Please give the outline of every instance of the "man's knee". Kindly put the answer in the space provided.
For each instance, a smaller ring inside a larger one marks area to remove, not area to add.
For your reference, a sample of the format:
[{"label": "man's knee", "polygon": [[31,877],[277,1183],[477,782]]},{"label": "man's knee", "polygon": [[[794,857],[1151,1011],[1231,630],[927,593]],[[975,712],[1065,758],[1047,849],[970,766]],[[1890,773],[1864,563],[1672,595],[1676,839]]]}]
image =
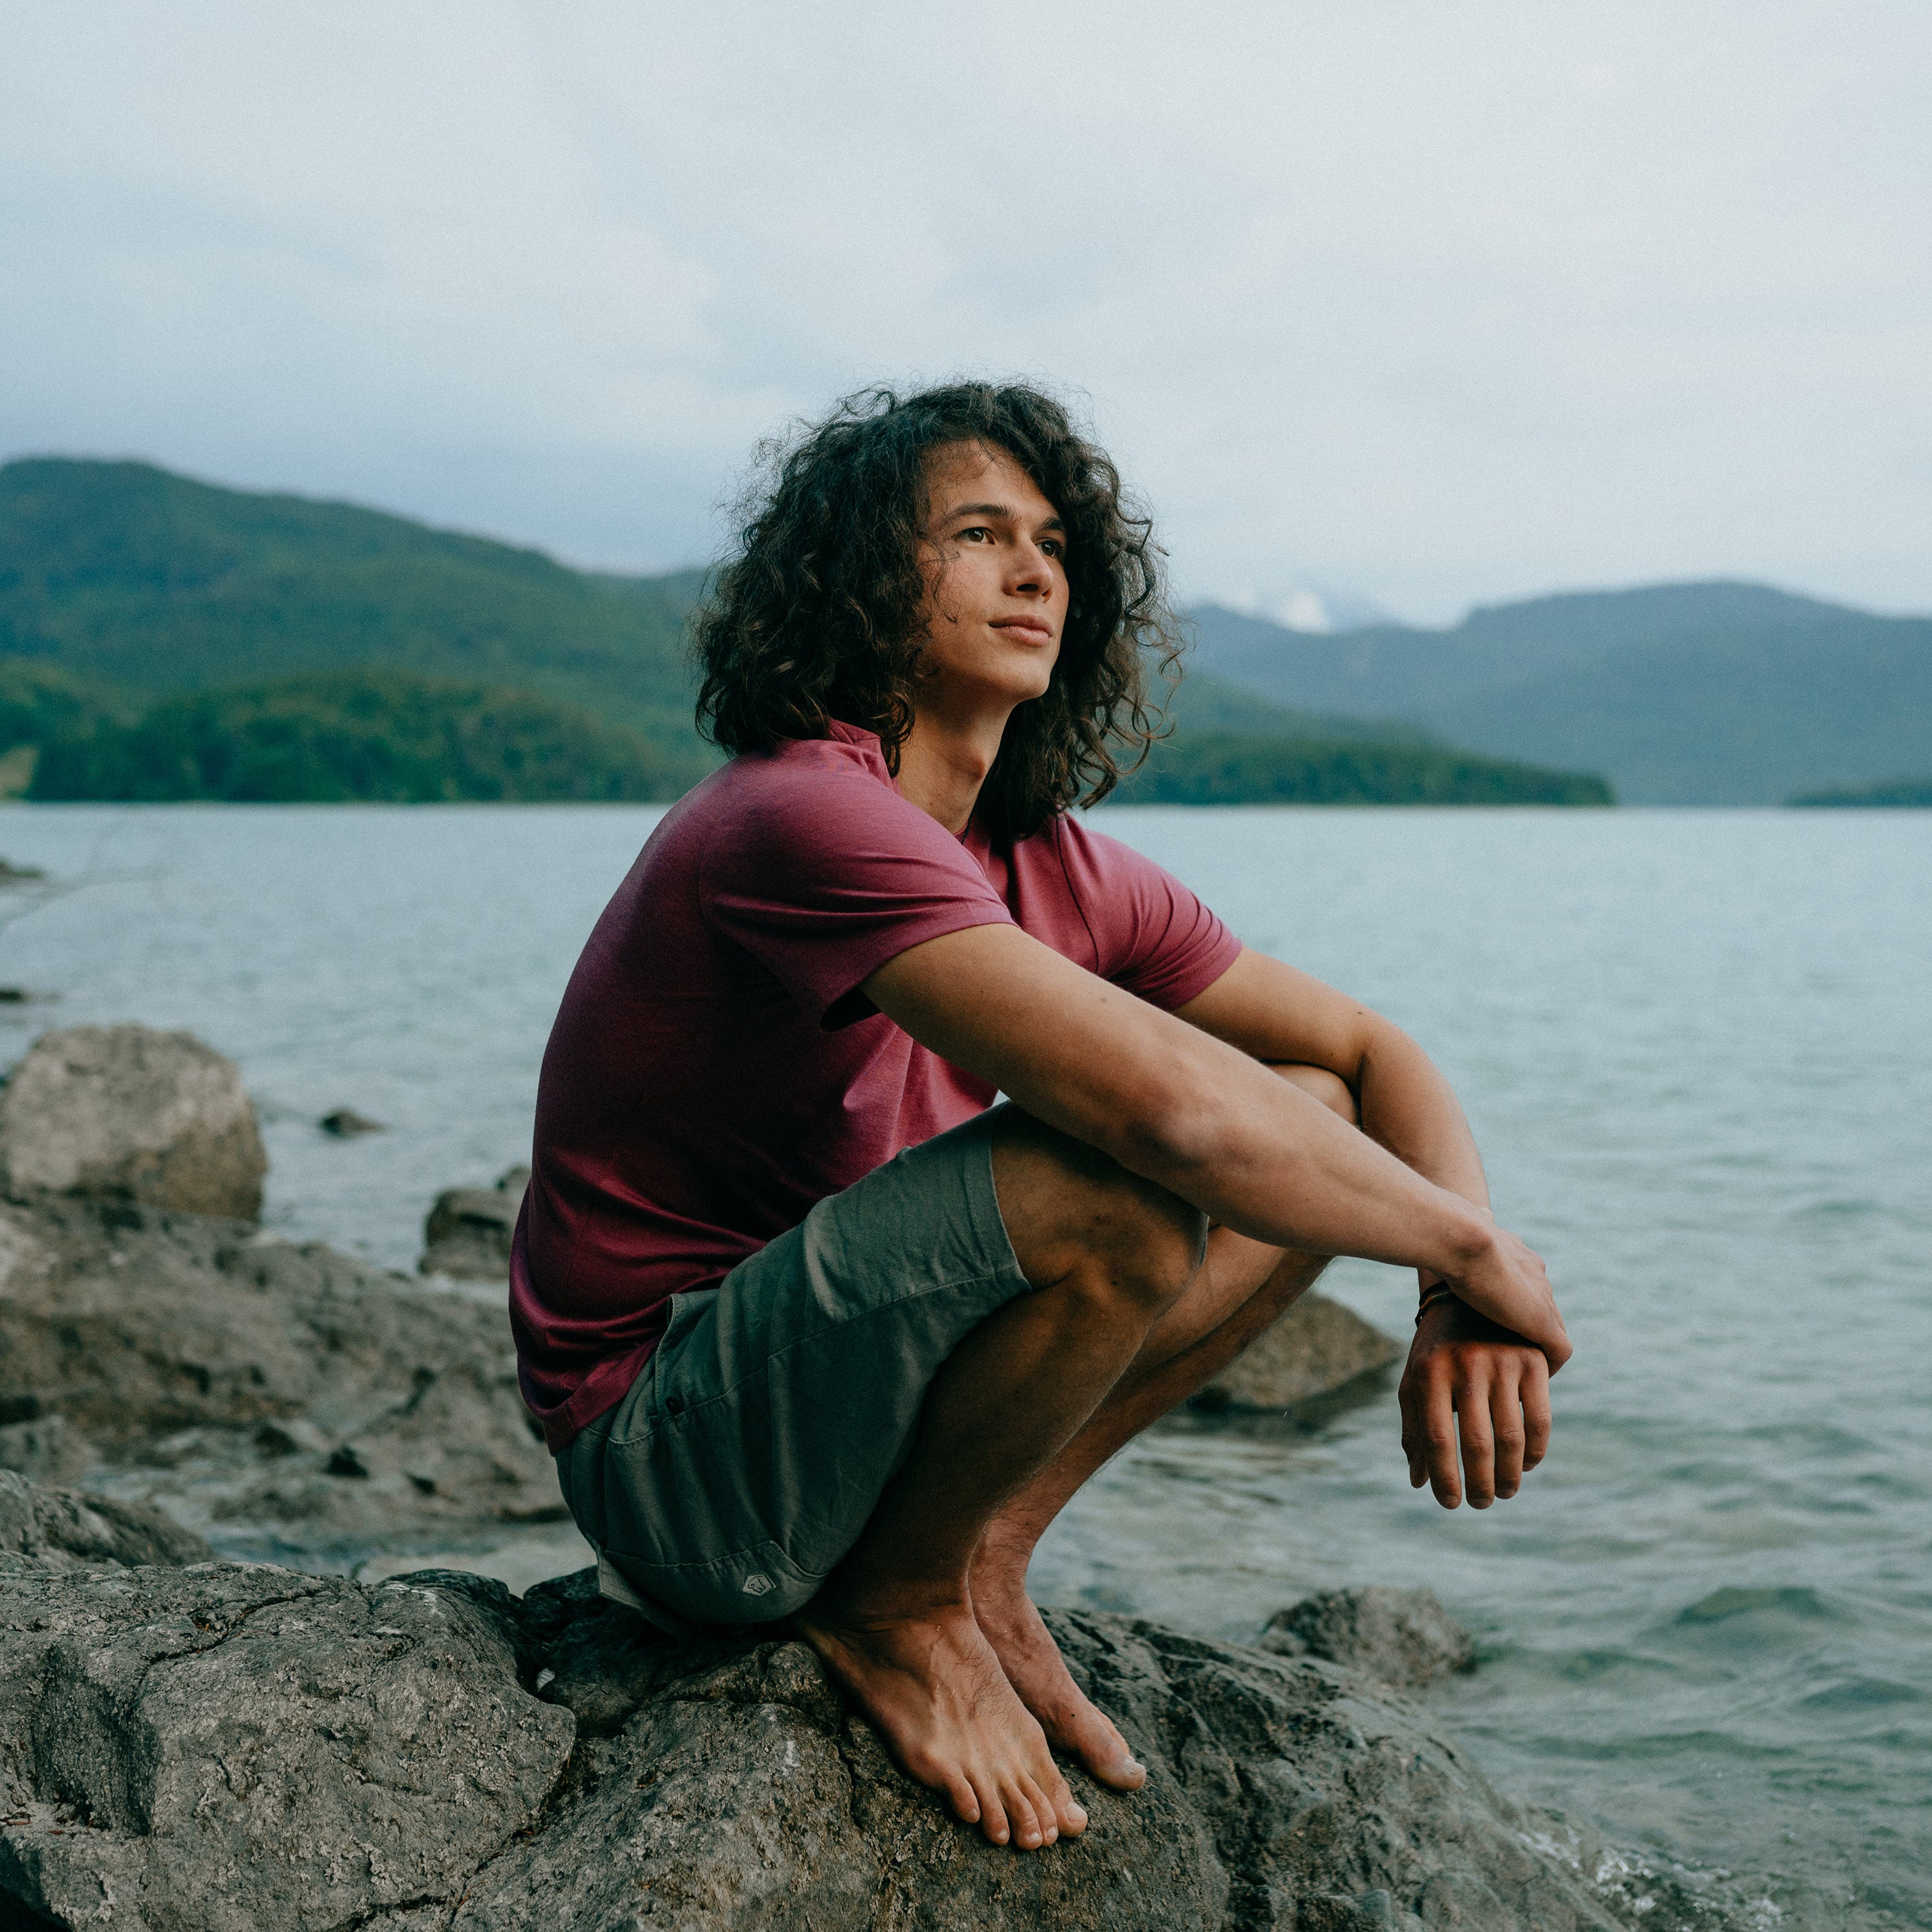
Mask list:
[{"label": "man's knee", "polygon": [[1036,1287],[1063,1283],[1076,1292],[1133,1302],[1153,1318],[1178,1299],[1197,1274],[1204,1253],[1208,1217],[1167,1190],[1121,1167],[1109,1156],[1013,1108],[1008,1108],[993,1149],[994,1178],[1002,1215],[1022,1270]]},{"label": "man's knee", "polygon": [[1328,1069],[1310,1064],[1294,1063],[1270,1063],[1272,1071],[1325,1106],[1352,1126],[1360,1126],[1359,1112],[1354,1094],[1346,1082]]}]

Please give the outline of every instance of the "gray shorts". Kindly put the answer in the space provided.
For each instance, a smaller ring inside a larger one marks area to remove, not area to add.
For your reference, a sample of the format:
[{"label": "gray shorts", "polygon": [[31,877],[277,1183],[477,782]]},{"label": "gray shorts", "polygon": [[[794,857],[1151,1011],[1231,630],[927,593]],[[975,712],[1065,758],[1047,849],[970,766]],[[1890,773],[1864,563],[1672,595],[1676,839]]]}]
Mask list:
[{"label": "gray shorts", "polygon": [[607,1588],[670,1629],[773,1620],[800,1608],[856,1540],[911,1446],[926,1386],[964,1336],[1015,1296],[1028,1292],[998,1205],[990,1158],[998,1107],[899,1156],[810,1211],[803,1222],[735,1268],[718,1288],[674,1297],[666,1334],[623,1400],[579,1432],[557,1457],[560,1484],[574,1520],[602,1558]]}]

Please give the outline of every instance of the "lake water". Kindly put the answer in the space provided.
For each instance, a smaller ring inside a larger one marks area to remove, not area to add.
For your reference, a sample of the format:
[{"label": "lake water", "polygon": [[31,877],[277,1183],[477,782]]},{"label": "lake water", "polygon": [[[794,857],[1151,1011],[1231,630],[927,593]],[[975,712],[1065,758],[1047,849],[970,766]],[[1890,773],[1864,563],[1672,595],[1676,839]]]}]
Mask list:
[{"label": "lake water", "polygon": [[[1766,1926],[1932,1926],[1932,814],[1138,810],[1100,813],[1097,822],[1186,878],[1246,938],[1363,996],[1417,1034],[1459,1087],[1486,1153],[1500,1214],[1546,1256],[1578,1352],[1556,1386],[1556,1446],[1516,1502],[1448,1514],[1407,1486],[1392,1395],[1309,1432],[1273,1421],[1154,1431],[1097,1478],[1043,1549],[1036,1579],[1047,1598],[1141,1611],[1206,1634],[1242,1639],[1300,1594],[1346,1582],[1430,1586],[1480,1638],[1481,1667],[1436,1700],[1506,1788],[1583,1811],[1666,1857],[1737,1873]],[[47,868],[55,891],[0,892],[0,981],[58,998],[0,1008],[0,1056],[10,1061],[46,1026],[128,1018],[191,1029],[242,1063],[272,1151],[269,1222],[406,1268],[430,1196],[525,1158],[536,1071],[554,1004],[584,934],[658,815],[653,808],[13,808],[0,812],[0,854]],[[1327,1286],[1372,1318],[1406,1330],[1414,1289],[1394,1271],[1340,1264]],[[388,1133],[338,1143],[314,1123],[345,1104],[388,1124]]]}]

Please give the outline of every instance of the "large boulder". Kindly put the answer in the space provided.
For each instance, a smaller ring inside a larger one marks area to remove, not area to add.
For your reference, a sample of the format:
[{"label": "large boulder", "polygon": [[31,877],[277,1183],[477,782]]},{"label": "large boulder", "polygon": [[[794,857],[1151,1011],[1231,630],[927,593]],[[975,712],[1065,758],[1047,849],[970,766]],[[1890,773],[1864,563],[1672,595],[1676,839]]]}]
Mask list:
[{"label": "large boulder", "polygon": [[420,1547],[496,1526],[556,1521],[566,1515],[552,1461],[522,1406],[506,1312],[368,1268],[319,1244],[296,1246],[244,1223],[54,1196],[0,1202],[0,1414],[62,1420],[112,1466],[142,1468],[148,1494],[172,1498],[199,1524],[260,1528],[267,1553],[355,1547]]},{"label": "large boulder", "polygon": [[28,1924],[134,1932],[314,1932],[349,1926],[442,1928],[478,1868],[536,1825],[571,1754],[573,1719],[524,1689],[501,1617],[453,1590],[398,1585],[374,1588],[272,1568],[209,1564],[134,1575],[24,1570],[0,1576],[0,1892],[37,1916]]},{"label": "large boulder", "polygon": [[527,1166],[509,1168],[491,1187],[448,1189],[438,1196],[425,1220],[424,1252],[418,1261],[418,1271],[424,1275],[445,1274],[457,1279],[507,1283],[514,1231],[531,1174]]},{"label": "large boulder", "polygon": [[1575,1826],[1501,1797],[1409,1700],[1342,1666],[1198,1640],[1121,1617],[1051,1613],[1074,1674],[1122,1726],[1151,1776],[1131,1797],[1075,1781],[1092,1820],[1086,1835],[1032,1856],[992,1848],[902,1775],[800,1643],[764,1637],[672,1648],[578,1576],[512,1600],[499,1586],[430,1572],[376,1586],[212,1564],[134,1575],[0,1569],[0,1886],[38,1924],[158,1932],[312,1932],[347,1925],[401,1932],[592,1932],[663,1925],[686,1932],[1357,1932],[1359,1928],[1479,1927],[1484,1932],[1676,1932],[1740,1923]]},{"label": "large boulder", "polygon": [[1312,1292],[1306,1294],[1247,1349],[1192,1400],[1196,1409],[1287,1409],[1325,1400],[1358,1384],[1368,1393],[1375,1385],[1371,1378],[1403,1356],[1405,1346],[1335,1300]]},{"label": "large boulder", "polygon": [[78,1028],[43,1035],[0,1092],[0,1177],[16,1190],[40,1190],[130,1201],[208,1215],[253,1220],[260,1214],[267,1162],[254,1110],[235,1064],[184,1032],[162,1033],[137,1024]]}]

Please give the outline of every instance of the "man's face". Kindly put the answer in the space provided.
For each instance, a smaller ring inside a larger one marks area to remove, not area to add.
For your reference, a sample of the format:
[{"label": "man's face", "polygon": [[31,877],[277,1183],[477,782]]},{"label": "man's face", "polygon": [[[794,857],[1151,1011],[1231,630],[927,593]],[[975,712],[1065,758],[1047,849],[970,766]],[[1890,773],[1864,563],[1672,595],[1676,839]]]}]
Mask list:
[{"label": "man's face", "polygon": [[920,709],[1016,704],[1045,693],[1058,656],[1069,604],[1065,532],[1058,514],[1023,469],[1004,451],[976,442],[942,446],[927,459],[928,511],[922,561],[927,584],[925,614],[928,628]]}]

